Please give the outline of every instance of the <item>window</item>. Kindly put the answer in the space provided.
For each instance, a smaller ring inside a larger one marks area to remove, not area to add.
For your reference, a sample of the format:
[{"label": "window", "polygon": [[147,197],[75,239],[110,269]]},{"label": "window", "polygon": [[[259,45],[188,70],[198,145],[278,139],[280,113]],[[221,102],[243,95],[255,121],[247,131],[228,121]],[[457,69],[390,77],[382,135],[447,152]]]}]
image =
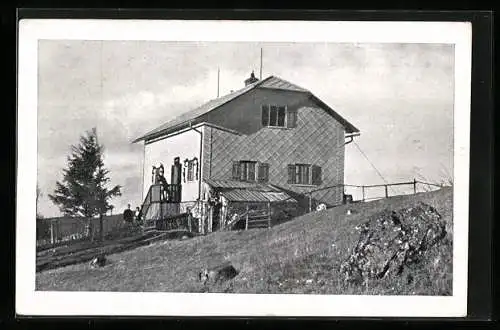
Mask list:
[{"label": "window", "polygon": [[188,161],[187,177],[187,181],[194,181],[194,163],[191,159],[190,161]]},{"label": "window", "polygon": [[240,169],[241,167],[240,176],[240,180],[243,181],[255,181],[255,162],[254,162],[242,161],[244,162],[240,162]]},{"label": "window", "polygon": [[288,183],[291,184],[317,185],[320,185],[322,180],[322,172],[321,167],[315,165],[305,164],[289,164],[288,167]]},{"label": "window", "polygon": [[310,168],[310,165],[299,164],[295,166],[296,172],[296,183],[301,184],[311,184],[309,172]]},{"label": "window", "polygon": [[268,105],[262,105],[262,125],[266,127],[286,127],[286,118],[287,108],[286,106]]},{"label": "window", "polygon": [[259,163],[255,161],[234,161],[233,163],[232,176],[233,180],[244,181],[252,181],[267,182],[269,179],[269,165],[264,163]]},{"label": "window", "polygon": [[184,164],[184,168],[183,172],[184,182],[188,182],[198,180],[198,170],[199,172],[198,164],[198,160],[196,157],[192,159],[185,159]]}]

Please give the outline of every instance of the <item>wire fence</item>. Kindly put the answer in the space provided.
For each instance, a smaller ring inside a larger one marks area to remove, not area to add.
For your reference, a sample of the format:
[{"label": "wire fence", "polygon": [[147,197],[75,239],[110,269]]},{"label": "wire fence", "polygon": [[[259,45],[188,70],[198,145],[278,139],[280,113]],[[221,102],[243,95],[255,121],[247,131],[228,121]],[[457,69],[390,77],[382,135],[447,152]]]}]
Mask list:
[{"label": "wire fence", "polygon": [[402,195],[409,195],[433,190],[443,188],[445,185],[440,184],[425,182],[414,179],[413,181],[391,183],[372,185],[345,185],[345,194],[352,196],[353,201],[368,201]]},{"label": "wire fence", "polygon": [[[342,204],[347,203],[366,202],[396,196],[416,194],[417,193],[430,191],[443,188],[445,185],[436,183],[426,182],[415,179],[413,181],[366,185],[339,184],[312,190],[306,193],[309,199],[309,211],[311,211],[317,207],[322,202],[315,200],[314,196],[320,193],[326,194],[330,191],[336,190],[338,191],[342,190],[343,192]],[[329,205],[333,207],[337,205]]]}]

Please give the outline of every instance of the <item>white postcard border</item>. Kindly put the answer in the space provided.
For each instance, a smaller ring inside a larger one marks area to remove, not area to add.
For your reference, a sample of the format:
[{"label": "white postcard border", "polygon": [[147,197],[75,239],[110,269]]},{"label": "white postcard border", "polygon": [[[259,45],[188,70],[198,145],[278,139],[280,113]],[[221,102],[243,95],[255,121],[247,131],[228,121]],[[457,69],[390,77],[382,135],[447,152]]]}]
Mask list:
[{"label": "white postcard border", "polygon": [[[25,20],[19,22],[18,71],[18,111],[16,253],[16,313],[20,315],[55,315],[178,316],[289,316],[452,317],[467,316],[468,215],[471,60],[471,24],[466,22],[359,22],[209,21],[84,20]],[[66,40],[140,40],[163,41],[249,41],[383,43],[449,43],[455,45],[454,170],[453,221],[454,243],[453,274],[453,295],[449,297],[396,296],[297,295],[220,294],[93,292],[51,292],[35,291],[36,239],[35,217],[37,169],[37,49],[39,39]]]}]

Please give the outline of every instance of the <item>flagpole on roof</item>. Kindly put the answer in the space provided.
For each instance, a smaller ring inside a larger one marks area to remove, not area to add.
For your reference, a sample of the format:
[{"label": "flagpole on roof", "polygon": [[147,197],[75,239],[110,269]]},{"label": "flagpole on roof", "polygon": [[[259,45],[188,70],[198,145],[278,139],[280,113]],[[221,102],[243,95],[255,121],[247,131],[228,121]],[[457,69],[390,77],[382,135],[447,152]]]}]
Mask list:
[{"label": "flagpole on roof", "polygon": [[262,62],[263,54],[263,50],[261,47],[260,56],[260,80],[262,80]]},{"label": "flagpole on roof", "polygon": [[219,96],[220,80],[220,69],[218,66],[217,77],[217,99]]}]

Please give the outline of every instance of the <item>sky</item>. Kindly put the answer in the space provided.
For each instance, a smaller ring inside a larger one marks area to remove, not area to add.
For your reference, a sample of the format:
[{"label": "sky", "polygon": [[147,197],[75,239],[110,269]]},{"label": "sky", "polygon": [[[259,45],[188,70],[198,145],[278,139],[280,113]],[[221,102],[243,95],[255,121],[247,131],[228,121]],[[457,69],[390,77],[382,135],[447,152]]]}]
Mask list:
[{"label": "sky", "polygon": [[38,51],[38,179],[42,194],[38,207],[38,212],[47,217],[60,215],[58,208],[47,196],[54,191],[56,182],[61,180],[71,148],[85,131],[97,127],[99,142],[105,146],[104,162],[109,170],[112,184],[122,185],[122,195],[112,201],[118,211],[130,203],[134,206],[141,204],[142,162],[143,144],[131,144],[133,139],[171,119],[217,96],[217,68],[220,68],[220,96],[241,88],[252,70],[259,74],[261,47],[263,51],[263,77],[275,75],[309,90],[359,129],[362,135],[346,146],[345,184],[363,185],[419,179],[435,182],[450,179],[453,169],[454,45],[438,44],[366,44],[344,43],[276,43],[119,41],[40,40]]}]

